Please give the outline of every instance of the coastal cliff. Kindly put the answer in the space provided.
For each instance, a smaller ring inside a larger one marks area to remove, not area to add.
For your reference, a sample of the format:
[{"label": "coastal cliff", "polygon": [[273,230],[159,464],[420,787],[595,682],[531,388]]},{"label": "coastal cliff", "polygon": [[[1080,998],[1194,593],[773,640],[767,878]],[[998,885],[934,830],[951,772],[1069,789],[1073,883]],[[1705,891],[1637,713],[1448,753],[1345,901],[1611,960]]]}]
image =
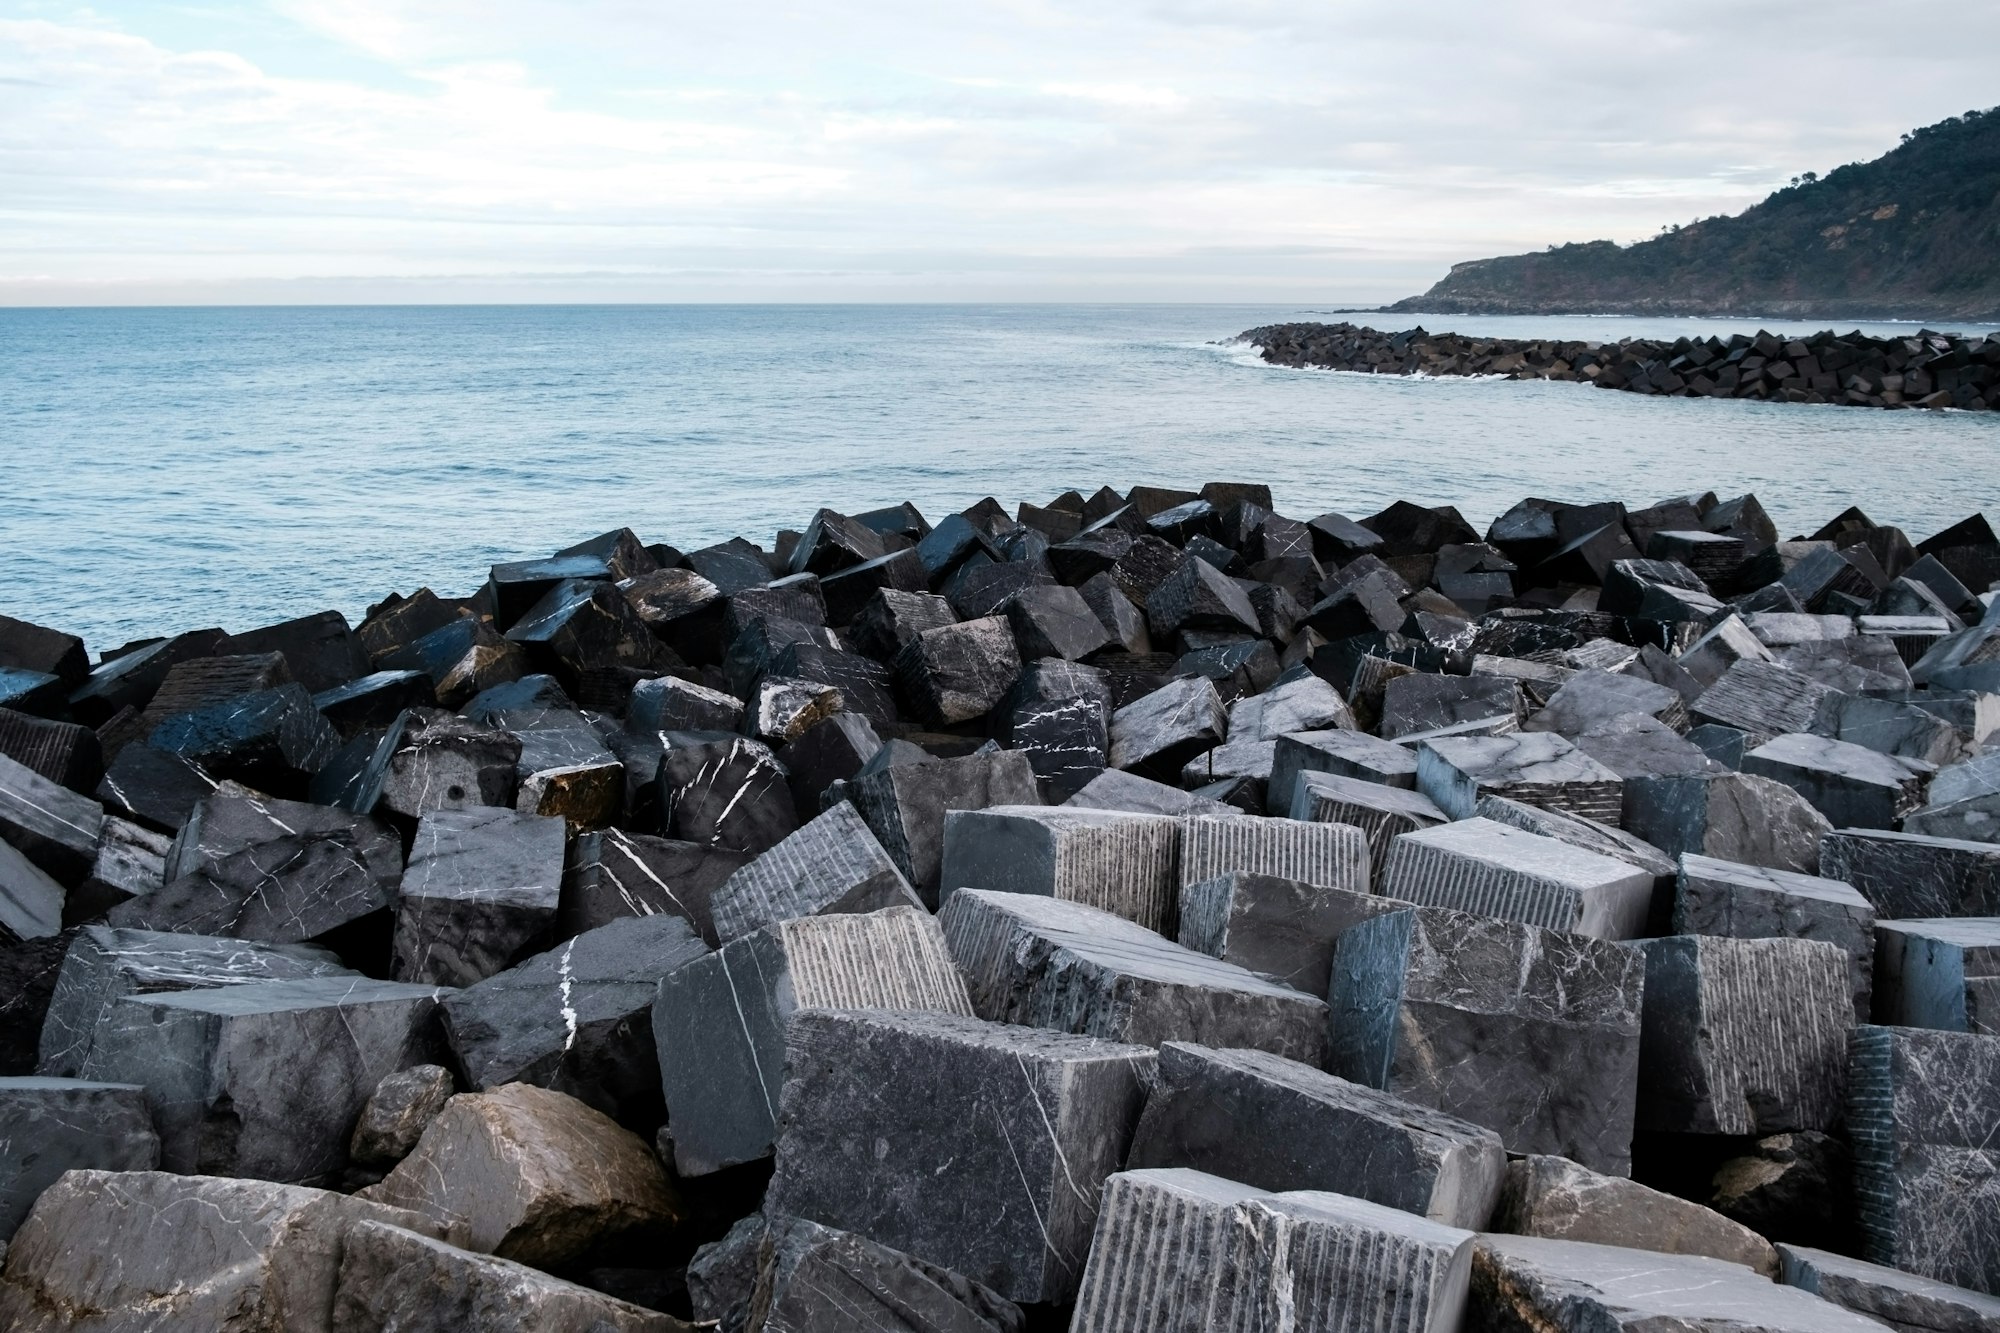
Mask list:
[{"label": "coastal cliff", "polygon": [[1457,264],[1430,291],[1386,307],[1387,311],[1477,314],[1624,314],[2000,322],[2000,109],[1951,118],[1905,135],[1901,145],[1873,161],[1840,166],[1822,178],[1808,172],[1740,215],[1704,219],[1627,247],[1603,240]]}]

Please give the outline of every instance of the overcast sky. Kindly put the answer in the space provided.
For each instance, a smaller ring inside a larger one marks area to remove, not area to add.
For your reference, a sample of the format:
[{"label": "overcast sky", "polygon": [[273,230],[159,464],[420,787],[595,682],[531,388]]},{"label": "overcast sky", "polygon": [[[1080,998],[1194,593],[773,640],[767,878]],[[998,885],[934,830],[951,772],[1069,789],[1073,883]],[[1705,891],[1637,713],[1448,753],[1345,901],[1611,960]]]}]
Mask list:
[{"label": "overcast sky", "polygon": [[1304,3],[1294,0],[854,0],[850,4],[686,3],[682,0],[283,0],[74,4],[0,1],[0,303],[281,300],[1385,300],[1423,290],[1454,261],[1574,240],[1643,238],[1667,223],[1743,208],[1795,174],[1881,154],[1907,129],[1997,101],[2000,4],[1961,5],[1931,24],[1877,3],[1623,5]]}]

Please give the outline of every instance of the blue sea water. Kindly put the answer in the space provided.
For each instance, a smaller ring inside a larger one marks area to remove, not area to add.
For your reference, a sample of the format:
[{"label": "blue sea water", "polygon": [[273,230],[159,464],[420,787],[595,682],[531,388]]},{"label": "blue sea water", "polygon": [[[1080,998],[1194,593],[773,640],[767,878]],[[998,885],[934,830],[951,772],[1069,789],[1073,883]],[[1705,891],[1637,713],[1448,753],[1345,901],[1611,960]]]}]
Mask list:
[{"label": "blue sea water", "polygon": [[[1065,489],[1242,479],[1268,482],[1283,512],[1367,514],[1396,498],[1457,505],[1479,526],[1525,494],[1644,503],[1695,490],[1756,491],[1784,529],[1808,530],[1850,503],[1919,537],[2000,499],[2000,414],[1903,412],[1642,397],[1562,384],[1382,377],[1273,369],[1231,338],[1252,325],[1336,316],[1310,307],[1140,306],[689,306],[102,309],[0,311],[0,612],[63,626],[98,648],[208,624],[236,630],[332,606],[354,618],[389,590],[469,593],[493,561],[539,555],[619,525],[687,548],[741,534],[768,544],[776,528],[802,526],[820,504],[851,511],[910,498],[934,517],[983,497],[1041,502]],[[1727,321],[1375,316],[1377,326],[1602,339],[1755,329]]]}]

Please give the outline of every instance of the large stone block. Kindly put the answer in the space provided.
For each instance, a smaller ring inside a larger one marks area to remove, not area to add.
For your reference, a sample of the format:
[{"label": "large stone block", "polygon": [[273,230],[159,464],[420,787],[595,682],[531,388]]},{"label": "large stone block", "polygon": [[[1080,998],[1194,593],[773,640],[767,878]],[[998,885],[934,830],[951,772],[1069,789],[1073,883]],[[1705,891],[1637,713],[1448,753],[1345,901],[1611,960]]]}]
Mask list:
[{"label": "large stone block", "polygon": [[1469,1303],[1480,1330],[1533,1330],[1537,1333],[1680,1333],[1880,1333],[1880,1325],[1796,1289],[1776,1284],[1743,1265],[1703,1256],[1676,1255],[1568,1240],[1484,1234],[1475,1244]]},{"label": "large stone block", "polygon": [[892,907],[878,912],[811,917],[777,923],[726,944],[718,953],[677,968],[660,981],[652,1008],[651,1028],[664,1087],[676,1169],[683,1177],[704,1175],[770,1154],[783,1081],[786,1027],[797,1010],[812,1008],[914,1009],[970,1016],[974,1010],[936,920],[915,907]]},{"label": "large stone block", "polygon": [[1082,1277],[1104,1181],[1121,1165],[1153,1074],[1155,1052],[1136,1046],[943,1014],[815,1010],[799,1012],[788,1028],[776,1167],[765,1207],[847,1230],[962,1274],[1014,1301],[1065,1301]]},{"label": "large stone block", "polygon": [[1531,1155],[1509,1164],[1493,1229],[1516,1235],[1585,1242],[1679,1255],[1702,1255],[1750,1267],[1767,1276],[1776,1276],[1779,1263],[1770,1243],[1747,1227],[1702,1206],[1626,1179],[1599,1174],[1559,1156]]},{"label": "large stone block", "polygon": [[55,936],[62,929],[67,897],[64,887],[10,844],[0,841],[0,944]]},{"label": "large stone block", "polygon": [[555,928],[558,936],[572,936],[627,917],[669,914],[686,920],[699,937],[713,944],[715,938],[710,906],[712,895],[728,876],[751,859],[749,855],[685,842],[609,829],[577,836],[570,845]]},{"label": "large stone block", "polygon": [[1335,688],[1316,675],[1301,671],[1297,674],[1289,673],[1265,692],[1240,698],[1230,706],[1227,735],[1233,740],[1275,740],[1280,736],[1331,729],[1354,729],[1356,725],[1351,709]]},{"label": "large stone block", "polygon": [[1163,934],[1173,929],[1180,884],[1180,834],[1177,820],[1161,815],[1075,807],[1014,806],[950,813],[945,820],[940,885],[944,905],[960,889],[972,888],[1015,894],[1041,894],[1110,911]]},{"label": "large stone block", "polygon": [[1393,739],[1499,718],[1495,731],[1512,731],[1518,726],[1524,707],[1520,687],[1513,679],[1503,676],[1467,676],[1421,673],[1396,677],[1386,683],[1381,706],[1379,733],[1385,738]]},{"label": "large stone block", "polygon": [[1214,684],[1202,676],[1178,679],[1116,710],[1111,719],[1109,766],[1165,782],[1177,781],[1183,766],[1196,755],[1223,742],[1228,718]]},{"label": "large stone block", "polygon": [[950,725],[981,717],[1001,702],[1021,674],[1021,661],[1010,626],[1003,616],[988,616],[981,619],[952,623],[921,631],[898,651],[893,669],[904,698],[923,719],[934,724]]},{"label": "large stone block", "polygon": [[682,917],[666,914],[628,917],[575,936],[558,947],[443,998],[443,1020],[448,1043],[471,1088],[484,1091],[512,1082],[530,1083],[569,1094],[629,1126],[650,1130],[659,1121],[660,1078],[651,1025],[654,992],[663,977],[711,952]]},{"label": "large stone block", "polygon": [[384,1075],[409,1065],[433,1062],[441,1052],[435,988],[360,978],[331,976],[129,996],[108,1007],[79,1077],[144,1085],[153,1107],[166,1170],[209,1172],[296,1183],[330,1180],[346,1166],[349,1136],[362,1106]]},{"label": "large stone block", "polygon": [[142,1086],[43,1077],[0,1077],[0,1244],[11,1238],[37,1198],[67,1171],[150,1171],[159,1164],[160,1147]]},{"label": "large stone block", "polygon": [[658,770],[658,796],[661,814],[660,832],[671,838],[736,852],[762,853],[796,830],[799,822],[787,771],[764,742],[746,738],[699,740],[689,735],[687,744],[675,744],[663,749]]},{"label": "large stone block", "polygon": [[944,832],[949,812],[1037,804],[1040,798],[1035,772],[1026,755],[1008,751],[991,751],[950,759],[894,766],[860,776],[847,786],[847,796],[908,882],[927,903],[935,904],[939,898]]},{"label": "large stone block", "polygon": [[641,1139],[575,1098],[518,1082],[491,1091],[455,1095],[424,1131],[414,1151],[381,1181],[356,1197],[407,1209],[442,1222],[464,1218],[471,1248],[544,1268],[557,1267],[620,1237],[657,1232],[675,1222],[681,1210],[657,1158]]},{"label": "large stone block", "polygon": [[1653,875],[1625,861],[1491,820],[1473,817],[1400,835],[1392,846],[1380,891],[1386,897],[1608,939],[1629,939],[1644,934],[1655,890]]},{"label": "large stone block", "polygon": [[1734,726],[1761,738],[1806,731],[1832,689],[1803,674],[1770,661],[1745,659],[1736,660],[1702,693],[1689,710],[1694,721]]},{"label": "large stone block", "polygon": [[1617,827],[1622,812],[1622,782],[1616,774],[1553,733],[1527,733],[1507,736],[1444,738],[1424,742],[1417,747],[1416,787],[1455,820],[1472,817],[1481,796],[1494,795],[1587,817]]},{"label": "large stone block", "polygon": [[1462,1326],[1474,1234],[1359,1199],[1324,1191],[1265,1192],[1197,1170],[1155,1169],[1122,1172],[1109,1181],[1072,1327],[1073,1333],[1187,1333],[1210,1329],[1284,1329],[1318,1333],[1364,1328],[1406,1333],[1447,1333]]},{"label": "large stone block", "polygon": [[1438,826],[1449,819],[1429,798],[1418,792],[1328,773],[1307,771],[1299,774],[1289,812],[1293,820],[1339,824],[1359,828],[1367,839],[1369,850],[1369,884],[1380,885],[1392,844],[1398,835]]},{"label": "large stone block", "polygon": [[1122,918],[1094,908],[1049,897],[966,889],[951,895],[939,918],[952,954],[966,977],[974,1011],[984,1018],[1152,1046],[1171,1040],[1265,1050],[1316,1065],[1323,1063],[1326,1046],[1326,1005],[1322,1000],[1180,946]]},{"label": "large stone block", "polygon": [[340,734],[320,715],[304,685],[291,683],[163,717],[151,732],[147,744],[190,760],[216,776],[234,778],[268,791],[301,787],[306,777],[324,766],[341,744]]},{"label": "large stone block", "polygon": [[318,1189],[266,1182],[141,1171],[78,1170],[50,1185],[9,1247],[5,1271],[0,1273],[0,1324],[14,1333],[124,1333],[128,1330],[224,1330],[228,1333],[333,1333],[332,1312],[340,1256],[363,1224],[380,1221],[440,1236],[457,1234],[425,1217]]},{"label": "large stone block", "polygon": [[1071,809],[1096,809],[1178,817],[1203,813],[1218,814],[1239,812],[1237,808],[1203,795],[1115,769],[1108,769],[1093,778],[1062,804]]},{"label": "large stone block", "polygon": [[1045,658],[1029,662],[997,716],[996,736],[1005,747],[1025,754],[1045,795],[1060,803],[1105,770],[1108,759],[1111,700],[1109,686],[1101,670],[1081,664]]},{"label": "large stone block", "polygon": [[641,1307],[555,1277],[521,1263],[467,1251],[400,1226],[370,1221],[353,1226],[342,1245],[330,1333],[371,1333],[392,1327],[400,1333],[453,1333],[476,1329],[484,1333],[691,1333],[693,1326],[660,1312]]},{"label": "large stone block", "polygon": [[1625,828],[1672,856],[1694,855],[1811,875],[1819,871],[1819,840],[1834,827],[1804,796],[1774,779],[1739,773],[1637,777],[1627,782],[1624,809]]},{"label": "large stone block", "polygon": [[2000,1037],[2000,918],[1938,918],[1885,921],[1875,924],[1875,1021],[1885,1025],[1930,1028]]},{"label": "large stone block", "polygon": [[561,819],[490,807],[474,807],[458,810],[433,810],[419,823],[395,918],[393,974],[401,980],[456,986],[467,986],[505,969],[553,922],[559,903],[565,851],[565,824]]},{"label": "large stone block", "polygon": [[2000,916],[2000,845],[1864,829],[1844,829],[1826,834],[1821,843],[1821,874],[1849,883],[1873,904],[1880,919],[1954,916]]},{"label": "large stone block", "polygon": [[391,754],[379,797],[386,809],[414,818],[438,810],[454,810],[477,806],[512,806],[517,793],[522,741],[511,733],[474,724],[449,714],[417,715],[406,725],[397,749]]},{"label": "large stone block", "polygon": [[1358,924],[1340,937],[1329,999],[1333,1018],[1332,1073],[1495,1129],[1512,1153],[1557,1153],[1609,1174],[1628,1173],[1635,1109],[1645,957],[1622,944],[1434,908],[1417,907]]},{"label": "large stone block", "polygon": [[1960,754],[1960,737],[1949,721],[1912,703],[1872,696],[1836,693],[1823,700],[1811,728],[1814,733],[1884,753],[1937,765],[1952,763]]},{"label": "large stone block", "polygon": [[854,1234],[798,1218],[778,1217],[767,1222],[759,1217],[752,1271],[739,1312],[745,1333],[1015,1333],[1022,1333],[1026,1323],[1022,1310],[996,1293],[954,1272]]},{"label": "large stone block", "polygon": [[1160,1048],[1159,1084],[1149,1099],[1133,1141],[1127,1169],[1180,1167],[1198,1170],[1264,1190],[1323,1190],[1364,1199],[1451,1226],[1484,1229],[1497,1201],[1507,1156],[1493,1130],[1262,1051],[1214,1049],[1171,1041]]},{"label": "large stone block", "polygon": [[1300,773],[1321,772],[1408,789],[1416,787],[1417,757],[1409,748],[1357,731],[1336,729],[1323,731],[1289,734],[1278,737],[1274,746],[1268,800],[1269,808],[1291,810]]},{"label": "large stone block", "polygon": [[87,875],[93,863],[101,833],[103,809],[99,802],[63,787],[10,758],[0,755],[0,837],[59,883],[73,884]]},{"label": "large stone block", "polygon": [[1856,1022],[1868,1021],[1874,970],[1875,910],[1852,886],[1839,881],[1686,854],[1681,859],[1672,923],[1673,934],[1722,936],[1733,938],[1790,938],[1818,940],[1836,945],[1848,955],[1848,974],[1854,998]]},{"label": "large stone block", "polygon": [[1815,940],[1780,938],[1738,939],[1682,934],[1646,942],[1644,1026],[1639,1075],[1639,1126],[1650,1130],[1699,1134],[1761,1135],[1790,1130],[1824,1130],[1839,1124],[1845,1085],[1847,1036],[1854,1018],[1849,956],[1839,946]]},{"label": "large stone block", "polygon": [[1388,911],[1407,910],[1407,905],[1364,892],[1236,870],[1182,888],[1177,936],[1179,944],[1317,996],[1326,995],[1338,935],[1353,925]]},{"label": "large stone block", "polygon": [[1926,773],[1920,765],[1858,745],[1807,734],[1784,734],[1746,753],[1741,764],[1745,773],[1766,777],[1794,788],[1836,827],[1894,828],[1904,816],[1921,807]]},{"label": "large stone block", "polygon": [[1234,871],[1284,877],[1366,893],[1370,885],[1370,855],[1366,834],[1351,825],[1233,814],[1190,816],[1181,822],[1180,874],[1182,887]]},{"label": "large stone block", "polygon": [[87,925],[69,940],[41,1027],[37,1073],[53,1077],[73,1077],[89,1063],[93,1044],[120,1000],[129,997],[285,980],[352,975],[335,955],[314,945],[274,944],[225,938]]},{"label": "large stone block", "polygon": [[1781,1244],[1776,1247],[1782,1267],[1781,1281],[1905,1333],[1960,1333],[1989,1333],[2000,1326],[2000,1298],[1847,1256],[1799,1245]]},{"label": "large stone block", "polygon": [[711,911],[718,939],[722,944],[779,921],[824,913],[865,913],[896,905],[922,906],[920,900],[853,805],[841,801],[733,873],[711,897]]},{"label": "large stone block", "polygon": [[1866,1259],[1901,1270],[2000,1296],[2000,1133],[2000,1037],[1866,1025],[1853,1031],[1846,1126],[1854,1148],[1855,1188]]}]

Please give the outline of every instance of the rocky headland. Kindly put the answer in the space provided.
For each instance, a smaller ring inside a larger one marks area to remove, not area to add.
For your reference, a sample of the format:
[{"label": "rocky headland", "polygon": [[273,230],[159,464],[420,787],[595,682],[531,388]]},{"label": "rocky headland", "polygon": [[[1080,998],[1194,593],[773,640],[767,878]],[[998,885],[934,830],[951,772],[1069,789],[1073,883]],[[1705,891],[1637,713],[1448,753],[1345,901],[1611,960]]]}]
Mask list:
[{"label": "rocky headland", "polygon": [[1919,539],[1853,509],[1787,537],[1751,495],[1626,504],[1525,499],[1480,532],[1449,506],[1286,517],[1257,483],[973,503],[933,523],[908,503],[687,551],[619,529],[556,554],[492,566],[470,596],[390,595],[357,624],[330,610],[253,628],[186,628],[95,654],[60,628],[0,618],[0,1329],[43,1331],[976,1333],[1370,1329],[1827,1333],[2000,1327],[2000,539],[1979,515]]},{"label": "rocky headland", "polygon": [[1768,333],[1674,340],[1626,339],[1606,344],[1578,340],[1485,338],[1415,329],[1387,332],[1348,323],[1295,323],[1253,328],[1239,335],[1273,365],[1383,374],[1496,377],[1580,382],[1645,394],[1894,408],[1914,407],[1984,411],[2000,409],[2000,337],[1967,337],[1925,330],[1902,338],[1825,331],[1797,339]]}]

